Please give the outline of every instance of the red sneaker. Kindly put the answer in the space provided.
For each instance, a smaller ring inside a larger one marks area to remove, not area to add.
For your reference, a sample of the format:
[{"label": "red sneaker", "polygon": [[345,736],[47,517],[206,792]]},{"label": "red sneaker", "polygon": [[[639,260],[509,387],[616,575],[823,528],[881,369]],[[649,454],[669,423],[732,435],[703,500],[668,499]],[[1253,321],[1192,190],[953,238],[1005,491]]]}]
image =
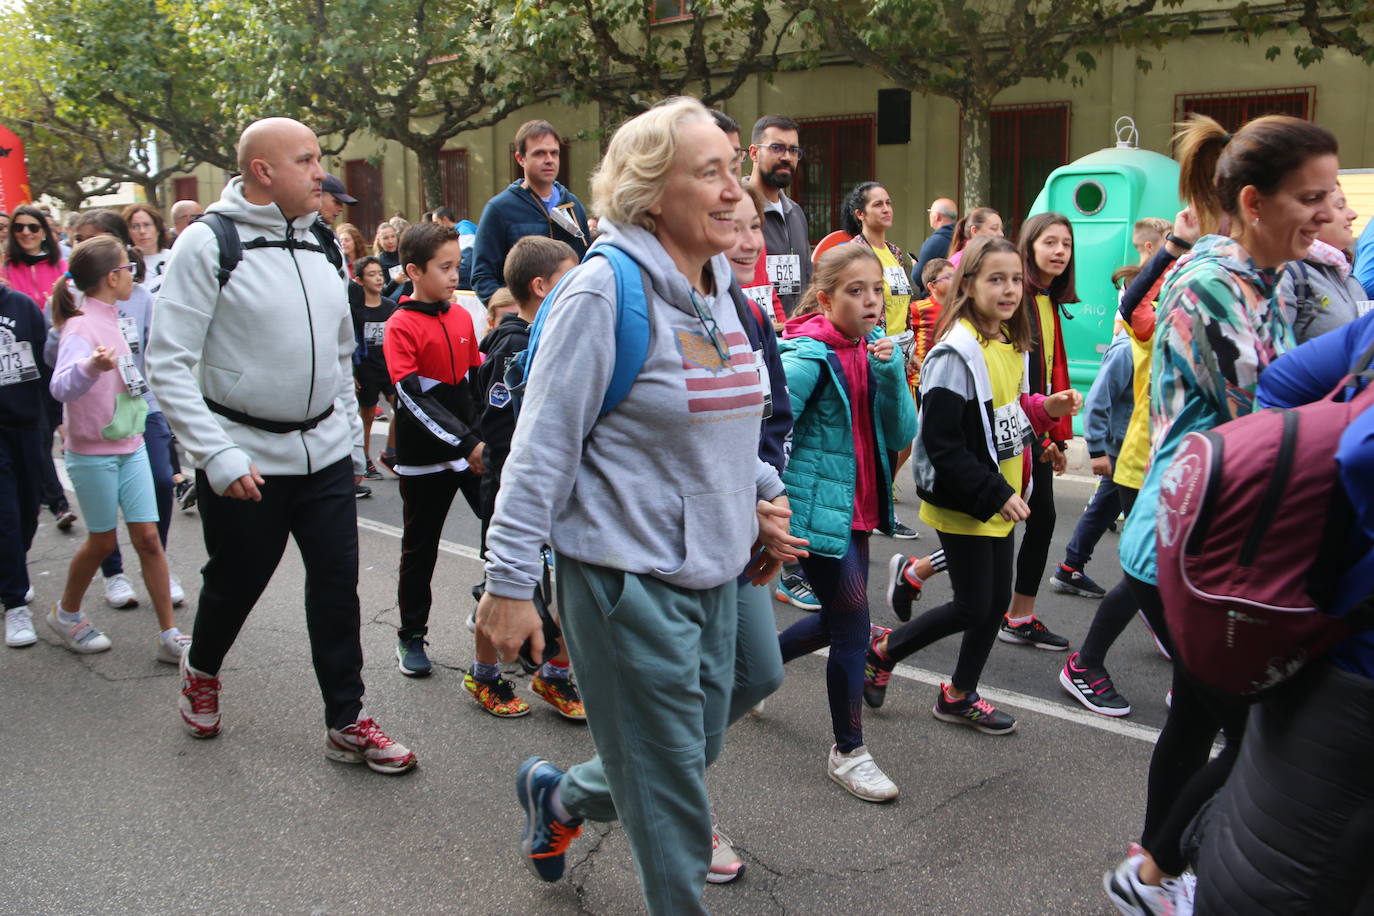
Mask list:
[{"label": "red sneaker", "polygon": [[328,729],[325,756],[334,761],[353,764],[364,763],[373,771],[390,775],[399,774],[413,769],[417,764],[416,755],[407,748],[389,738],[380,728],[375,721],[363,712],[358,720],[342,729]]}]

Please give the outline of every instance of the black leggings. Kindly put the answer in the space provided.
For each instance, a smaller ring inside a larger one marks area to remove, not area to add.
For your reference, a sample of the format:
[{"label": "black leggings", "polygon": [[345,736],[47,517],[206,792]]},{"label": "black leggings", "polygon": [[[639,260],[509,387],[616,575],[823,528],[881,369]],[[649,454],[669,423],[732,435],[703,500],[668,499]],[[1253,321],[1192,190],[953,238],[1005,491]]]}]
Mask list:
[{"label": "black leggings", "polygon": [[[1139,609],[1128,582],[1123,578],[1100,602],[1078,653],[1078,661],[1081,666],[1091,668],[1103,668],[1105,656]],[[1136,489],[1118,485],[1117,490],[1123,514],[1128,516],[1138,493]]]},{"label": "black leggings", "polygon": [[994,537],[937,533],[946,557],[953,597],[951,601],[928,611],[893,631],[888,637],[887,656],[896,662],[945,637],[962,632],[963,638],[951,684],[961,691],[975,691],[995,640],[1000,620],[1010,600],[1014,544],[1012,536]]},{"label": "black leggings", "polygon": [[1047,565],[1056,519],[1053,484],[1054,476],[1052,462],[1039,460],[1044,451],[1037,444],[1032,451],[1032,490],[1028,503],[1030,514],[1025,522],[1021,545],[1016,557],[1016,575],[1014,589],[1015,594],[1032,597],[1036,595]]},{"label": "black leggings", "polygon": [[[1150,766],[1145,820],[1140,843],[1150,853],[1161,870],[1170,875],[1182,874],[1187,864],[1179,847],[1185,830],[1201,808],[1225,782],[1239,753],[1249,704],[1202,690],[1175,663],[1169,714],[1155,746]],[[1174,648],[1164,623],[1162,602],[1157,587],[1129,576],[1125,577],[1138,604],[1172,656]],[[1210,750],[1218,732],[1224,733],[1224,747],[1217,757],[1209,761]]]}]

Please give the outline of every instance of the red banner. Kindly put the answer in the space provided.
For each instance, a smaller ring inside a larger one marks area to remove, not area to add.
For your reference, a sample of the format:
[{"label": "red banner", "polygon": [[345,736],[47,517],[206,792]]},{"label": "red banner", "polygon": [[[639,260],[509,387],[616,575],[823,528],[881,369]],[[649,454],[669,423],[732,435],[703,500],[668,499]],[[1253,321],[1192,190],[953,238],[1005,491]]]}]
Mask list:
[{"label": "red banner", "polygon": [[23,143],[12,131],[0,124],[0,209],[7,213],[13,213],[15,207],[30,202],[32,198],[29,182]]}]

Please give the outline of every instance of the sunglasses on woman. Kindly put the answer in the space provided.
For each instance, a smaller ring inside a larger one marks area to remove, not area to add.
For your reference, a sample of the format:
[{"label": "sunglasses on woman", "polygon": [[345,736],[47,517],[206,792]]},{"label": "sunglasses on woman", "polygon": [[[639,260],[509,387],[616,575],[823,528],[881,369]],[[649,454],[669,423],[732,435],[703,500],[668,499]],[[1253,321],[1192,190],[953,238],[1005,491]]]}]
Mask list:
[{"label": "sunglasses on woman", "polygon": [[10,226],[12,231],[18,233],[33,233],[37,234],[43,231],[41,226],[36,223],[14,223]]}]

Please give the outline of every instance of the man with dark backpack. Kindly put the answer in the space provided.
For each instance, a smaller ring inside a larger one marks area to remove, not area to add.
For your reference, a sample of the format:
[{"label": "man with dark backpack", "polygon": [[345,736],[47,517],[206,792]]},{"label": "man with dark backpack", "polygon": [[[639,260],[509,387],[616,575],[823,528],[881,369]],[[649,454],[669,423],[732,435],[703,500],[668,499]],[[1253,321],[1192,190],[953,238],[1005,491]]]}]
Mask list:
[{"label": "man with dark backpack", "polygon": [[188,225],[173,253],[159,297],[146,360],[150,381],[181,444],[196,463],[199,507],[208,554],[191,648],[182,658],[180,707],[183,723],[195,738],[213,738],[221,728],[219,670],[242,625],[271,578],[291,535],[302,553],[307,583],[305,606],[313,661],[325,704],[327,757],[336,761],[363,764],[380,773],[402,773],[416,766],[415,754],[386,736],[363,708],[356,509],[353,491],[363,471],[362,433],[352,379],[354,338],[339,250],[317,225],[323,175],[318,141],[309,127],[287,118],[271,118],[250,124],[237,144],[240,176],[231,180],[205,220]]}]

